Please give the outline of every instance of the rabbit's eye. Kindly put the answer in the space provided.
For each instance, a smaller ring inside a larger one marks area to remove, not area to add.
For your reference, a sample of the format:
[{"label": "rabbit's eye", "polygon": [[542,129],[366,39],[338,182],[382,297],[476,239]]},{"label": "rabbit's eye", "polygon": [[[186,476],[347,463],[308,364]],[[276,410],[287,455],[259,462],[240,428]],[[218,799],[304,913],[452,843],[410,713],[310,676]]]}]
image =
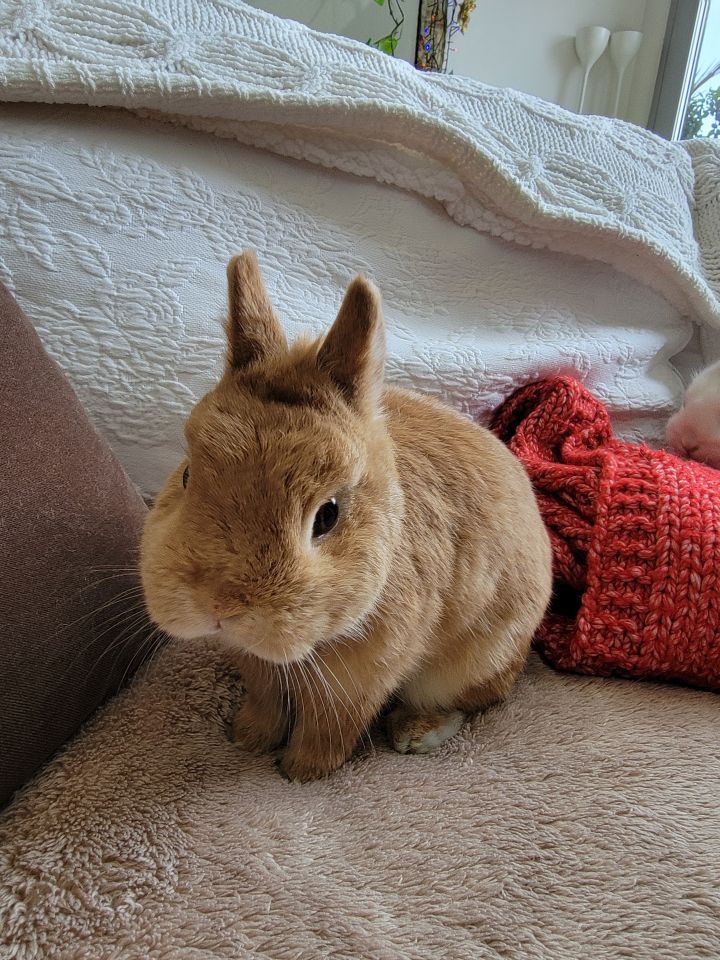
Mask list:
[{"label": "rabbit's eye", "polygon": [[318,538],[323,536],[332,530],[338,521],[339,511],[335,498],[329,498],[318,510],[315,516],[312,534],[313,538]]},{"label": "rabbit's eye", "polygon": [[187,487],[189,476],[189,464],[185,469],[182,476],[182,483],[183,489]]}]

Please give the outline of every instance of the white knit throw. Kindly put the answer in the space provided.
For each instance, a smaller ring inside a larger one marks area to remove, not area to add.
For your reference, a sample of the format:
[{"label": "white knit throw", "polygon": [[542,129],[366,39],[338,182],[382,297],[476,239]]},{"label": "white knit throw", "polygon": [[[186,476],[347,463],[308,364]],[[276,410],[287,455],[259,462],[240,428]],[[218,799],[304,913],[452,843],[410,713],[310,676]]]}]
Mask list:
[{"label": "white knit throw", "polygon": [[685,314],[720,327],[720,147],[710,143],[669,143],[638,127],[608,118],[578,116],[526,95],[453,76],[431,76],[353,41],[316,33],[293,22],[278,19],[235,0],[0,0],[0,96],[3,100],[78,103],[152,112],[178,122],[290,156],[389,183],[439,201],[456,221],[519,243],[603,260],[659,291]]}]

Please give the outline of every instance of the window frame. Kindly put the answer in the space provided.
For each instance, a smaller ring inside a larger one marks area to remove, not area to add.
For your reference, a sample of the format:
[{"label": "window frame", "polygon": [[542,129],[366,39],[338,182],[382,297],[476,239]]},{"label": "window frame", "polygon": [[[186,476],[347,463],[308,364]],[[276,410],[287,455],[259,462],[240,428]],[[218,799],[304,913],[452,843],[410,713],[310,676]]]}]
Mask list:
[{"label": "window frame", "polygon": [[708,16],[710,0],[672,0],[668,20],[648,124],[648,128],[669,140],[680,139]]}]

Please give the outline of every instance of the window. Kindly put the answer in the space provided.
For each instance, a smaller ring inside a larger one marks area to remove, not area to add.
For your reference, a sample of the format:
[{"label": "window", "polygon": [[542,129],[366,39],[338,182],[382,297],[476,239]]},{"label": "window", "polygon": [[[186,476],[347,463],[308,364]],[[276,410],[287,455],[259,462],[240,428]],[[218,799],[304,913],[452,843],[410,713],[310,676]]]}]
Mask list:
[{"label": "window", "polygon": [[671,139],[698,137],[720,137],[720,0],[672,0],[649,126],[661,135]]}]

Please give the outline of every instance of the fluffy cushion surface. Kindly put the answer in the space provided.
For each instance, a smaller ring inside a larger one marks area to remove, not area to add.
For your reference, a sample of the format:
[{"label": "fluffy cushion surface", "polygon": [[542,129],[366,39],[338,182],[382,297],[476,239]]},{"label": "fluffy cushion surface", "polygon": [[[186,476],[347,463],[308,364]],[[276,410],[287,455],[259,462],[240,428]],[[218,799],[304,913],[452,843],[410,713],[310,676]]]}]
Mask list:
[{"label": "fluffy cushion surface", "polygon": [[720,775],[718,698],[697,690],[561,675],[533,659],[508,703],[476,719],[433,756],[399,756],[373,734],[376,746],[325,781],[298,786],[281,779],[270,756],[251,757],[230,744],[226,730],[239,690],[228,656],[211,645],[169,645],[138,681],[118,698],[0,821],[0,955],[12,943],[16,960],[81,958],[88,960],[262,959],[271,960],[390,960],[498,960],[620,960],[715,960],[720,936],[717,785]]}]

